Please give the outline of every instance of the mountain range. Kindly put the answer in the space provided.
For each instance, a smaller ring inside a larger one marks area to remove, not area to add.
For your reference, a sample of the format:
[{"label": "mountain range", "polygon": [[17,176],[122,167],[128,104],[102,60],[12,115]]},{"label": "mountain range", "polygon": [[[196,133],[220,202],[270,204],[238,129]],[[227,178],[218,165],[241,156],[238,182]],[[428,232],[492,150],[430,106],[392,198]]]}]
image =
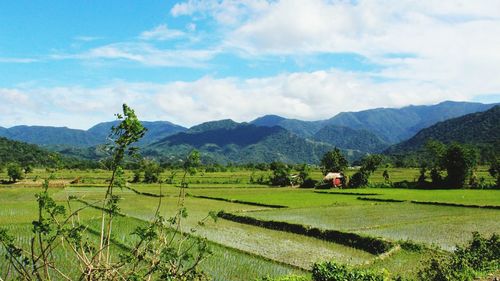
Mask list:
[{"label": "mountain range", "polygon": [[316,121],[304,121],[293,119],[288,119],[273,115],[269,115],[258,118],[251,122],[251,123],[261,126],[280,126],[303,137],[313,137],[319,130],[328,125],[333,125],[345,127],[358,130],[366,130],[378,136],[381,140],[390,144],[394,144],[407,139],[414,135],[420,130],[441,121],[471,113],[487,110],[496,104],[488,104],[465,102],[446,101],[435,105],[411,106],[399,108],[382,108],[372,109],[356,112],[342,112],[329,119]]},{"label": "mountain range", "polygon": [[[117,125],[120,121],[113,121],[100,123],[87,130],[72,129],[65,127],[33,126],[28,126],[22,125],[9,128],[4,128],[0,127],[0,137],[4,137],[10,139],[48,147],[76,147],[81,148],[86,147],[90,147],[106,143],[108,135],[110,134],[112,126]],[[187,128],[165,121],[156,121],[154,122],[142,121],[143,126],[148,129],[145,135],[140,141],[139,145],[146,145],[170,135],[187,130]]]},{"label": "mountain range", "polygon": [[[324,153],[334,148],[332,145],[303,138],[279,126],[269,127],[261,127],[247,123],[238,123],[231,120],[222,120],[203,123],[188,130],[168,137],[147,147],[144,152],[145,155],[160,157],[181,157],[193,149],[200,150],[206,162],[229,163],[229,162],[240,163],[281,161],[291,163],[305,162],[310,163],[317,163]],[[346,155],[351,158],[357,155],[346,150]]]},{"label": "mountain range", "polygon": [[[409,106],[401,108],[382,108],[353,112],[342,112],[329,119],[316,121],[305,121],[294,119],[289,119],[275,115],[267,115],[256,119],[248,123],[239,123],[229,119],[207,122],[188,128],[165,121],[142,122],[148,131],[138,144],[145,155],[160,158],[173,158],[182,157],[193,148],[200,150],[205,160],[224,163],[231,162],[269,162],[273,161],[317,163],[323,154],[334,147],[341,148],[350,159],[356,159],[367,153],[380,153],[388,148],[388,152],[403,151],[412,148],[416,142],[410,138],[414,136],[426,140],[425,128],[440,124],[449,119],[490,109],[496,104],[487,104],[464,102],[453,102],[447,101],[435,105],[423,106]],[[79,130],[62,127],[20,126],[9,128],[0,128],[0,137],[36,144],[68,155],[91,159],[100,158],[99,146],[106,143],[110,130],[118,121],[100,123],[87,130]],[[436,131],[444,131],[440,126]],[[401,146],[393,146],[402,141]]]},{"label": "mountain range", "polygon": [[423,129],[411,138],[398,144],[392,146],[386,150],[386,154],[403,154],[416,151],[424,147],[427,141],[431,139],[445,143],[456,142],[489,148],[494,148],[499,154],[498,148],[500,148],[500,104],[486,111],[474,113],[440,122],[427,128]]}]

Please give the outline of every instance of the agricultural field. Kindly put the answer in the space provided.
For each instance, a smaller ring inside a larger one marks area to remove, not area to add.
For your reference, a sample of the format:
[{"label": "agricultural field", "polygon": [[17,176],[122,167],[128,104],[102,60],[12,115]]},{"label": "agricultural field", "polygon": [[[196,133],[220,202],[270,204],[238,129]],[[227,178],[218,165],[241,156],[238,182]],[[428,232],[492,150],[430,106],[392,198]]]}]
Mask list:
[{"label": "agricultural field", "polygon": [[[389,271],[394,276],[415,277],[418,270],[433,254],[444,255],[469,240],[473,231],[488,235],[500,232],[500,192],[495,190],[416,190],[385,188],[375,188],[318,190],[289,187],[278,188],[256,183],[255,178],[270,176],[270,172],[238,170],[210,173],[200,173],[188,177],[189,186],[184,190],[188,193],[182,202],[188,213],[182,224],[182,231],[207,239],[213,253],[201,263],[201,268],[215,280],[253,280],[267,276],[273,277],[291,274],[309,276],[309,271],[315,262],[331,260],[357,267]],[[124,216],[117,219],[114,238],[118,253],[121,245],[131,245],[130,233],[138,226],[143,225],[151,219],[161,199],[160,214],[166,217],[173,216],[178,209],[180,188],[181,172],[177,171],[170,184],[157,184],[131,183],[115,193],[120,197],[120,211]],[[0,186],[0,227],[9,230],[21,244],[27,245],[37,208],[34,195],[41,190],[42,179],[47,178],[50,171],[37,169],[26,178],[18,183]],[[84,201],[91,204],[102,199],[110,172],[99,170],[80,171],[72,170],[53,171],[49,191],[57,202],[64,204],[69,196],[75,196]],[[320,236],[313,233],[275,227],[273,224],[301,226],[294,228],[339,232],[343,235],[354,235],[357,244],[334,237]],[[413,181],[419,170],[387,168],[393,181],[404,180]],[[97,227],[100,211],[87,207],[79,218],[93,228]],[[363,241],[373,241],[385,246],[382,253],[364,246]],[[66,252],[57,252],[57,259],[67,261],[64,268],[71,272],[72,265]],[[215,221],[207,218],[209,213],[222,211],[238,219],[221,216]],[[381,169],[374,173],[373,182],[384,182]],[[6,268],[5,260],[0,259],[0,277]],[[488,180],[492,180],[482,167],[478,173]],[[321,178],[320,171],[312,171],[313,178]],[[82,203],[72,202],[72,208],[83,207]],[[172,172],[166,171],[161,178],[171,177]],[[132,179],[132,172],[126,171],[126,177]],[[7,175],[1,174],[0,179],[5,179]]]}]

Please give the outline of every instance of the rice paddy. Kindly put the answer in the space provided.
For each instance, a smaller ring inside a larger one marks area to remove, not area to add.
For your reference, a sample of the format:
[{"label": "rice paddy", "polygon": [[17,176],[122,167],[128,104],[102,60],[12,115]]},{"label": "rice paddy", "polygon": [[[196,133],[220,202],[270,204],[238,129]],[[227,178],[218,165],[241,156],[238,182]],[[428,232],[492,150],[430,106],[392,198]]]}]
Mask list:
[{"label": "rice paddy", "polygon": [[[500,233],[500,209],[416,204],[410,201],[447,203],[482,206],[500,206],[500,194],[495,190],[421,190],[370,188],[350,190],[336,190],[318,191],[310,189],[268,187],[251,181],[250,177],[268,176],[268,172],[232,171],[200,174],[189,178],[188,195],[183,202],[189,214],[182,224],[182,230],[207,239],[213,252],[200,266],[213,280],[253,280],[260,277],[295,274],[308,276],[308,271],[315,262],[331,260],[356,266],[379,270],[383,268],[395,275],[413,277],[423,262],[435,251],[448,251],[470,239],[471,232],[477,231],[483,234]],[[392,242],[396,245],[407,240],[423,245],[423,250],[413,251],[396,247],[385,259],[364,250],[312,237],[221,219],[214,221],[205,219],[209,213],[220,211],[255,218],[259,220],[291,223],[328,230],[342,231]],[[37,207],[34,195],[40,191],[41,179],[48,176],[47,170],[37,170],[18,184],[0,186],[0,227],[8,229],[20,243],[27,245]],[[50,193],[59,202],[63,204],[68,196],[75,196],[87,202],[95,202],[102,198],[109,173],[104,171],[56,171]],[[138,194],[129,188],[117,191],[120,198],[120,211],[126,217],[120,217],[115,229],[114,240],[128,245],[134,241],[129,237],[135,227],[149,221],[161,198]],[[172,216],[178,208],[178,175],[173,184],[130,184],[130,188],[142,193],[162,195],[160,213],[166,217]],[[81,213],[80,219],[92,226],[97,223],[100,211],[90,208]],[[361,200],[357,197],[400,200],[405,202],[389,202]],[[411,175],[415,174],[413,170],[393,169],[392,174]],[[60,251],[58,259],[67,260],[68,254]],[[0,259],[0,274],[5,268],[5,260]],[[264,207],[259,205],[279,205],[285,208]],[[66,269],[71,270],[71,262],[67,262]],[[198,225],[199,220],[205,220],[204,224]]]}]

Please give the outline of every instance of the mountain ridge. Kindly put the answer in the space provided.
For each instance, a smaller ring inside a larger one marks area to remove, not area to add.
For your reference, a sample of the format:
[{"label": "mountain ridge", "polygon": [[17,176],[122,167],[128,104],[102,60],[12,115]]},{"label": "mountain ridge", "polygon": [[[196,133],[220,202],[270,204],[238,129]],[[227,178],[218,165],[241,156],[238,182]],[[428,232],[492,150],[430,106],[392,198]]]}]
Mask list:
[{"label": "mountain ridge", "polygon": [[[266,115],[249,122],[240,123],[227,119],[205,122],[188,128],[165,121],[141,121],[148,130],[144,137],[136,145],[164,155],[155,144],[160,144],[170,137],[170,145],[165,145],[165,149],[171,153],[176,154],[169,148],[174,146],[181,150],[197,148],[210,152],[214,156],[231,161],[236,161],[235,155],[244,155],[243,150],[266,151],[270,155],[287,159],[294,159],[292,148],[283,149],[289,154],[284,156],[279,152],[280,146],[287,147],[289,142],[306,146],[337,146],[356,155],[367,153],[377,153],[383,151],[388,145],[398,143],[411,137],[425,126],[465,113],[481,111],[492,107],[496,104],[488,104],[446,101],[435,105],[417,106],[408,106],[400,108],[378,108],[355,112],[342,112],[329,119],[314,121],[306,121],[291,119],[276,115]],[[0,128],[0,135],[8,138],[37,144],[49,149],[62,152],[70,155],[94,157],[99,156],[99,150],[94,149],[106,142],[112,126],[120,121],[101,122],[86,130],[71,129],[64,127],[34,126],[17,126],[10,128]],[[316,156],[303,155],[308,161]],[[315,155],[314,149],[307,148],[310,154]],[[271,142],[276,147],[267,147]],[[301,147],[295,147],[296,151],[301,151]],[[261,157],[266,158],[265,152]]]},{"label": "mountain ridge", "polygon": [[179,156],[193,149],[198,149],[205,158],[217,163],[241,163],[279,161],[293,163],[317,163],[324,153],[334,148],[332,145],[317,142],[303,138],[279,126],[269,127],[264,127],[246,123],[238,123],[226,120],[219,120],[203,125],[204,131],[199,127],[192,131],[183,132],[166,138],[147,147],[145,154],[158,157]]},{"label": "mountain ridge", "polygon": [[468,114],[463,116],[446,120],[423,129],[410,139],[390,147],[384,152],[387,154],[401,154],[419,150],[423,147],[428,140],[436,140],[444,143],[457,142],[466,144],[470,144],[478,146],[498,146],[500,139],[500,105],[497,105],[486,111]]}]

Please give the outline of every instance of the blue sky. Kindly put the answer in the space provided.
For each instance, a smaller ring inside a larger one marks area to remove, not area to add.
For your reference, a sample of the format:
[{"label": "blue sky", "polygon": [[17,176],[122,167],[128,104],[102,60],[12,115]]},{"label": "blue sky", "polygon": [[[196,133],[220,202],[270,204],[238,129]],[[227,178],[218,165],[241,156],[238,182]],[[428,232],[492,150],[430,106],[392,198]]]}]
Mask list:
[{"label": "blue sky", "polygon": [[265,114],[277,114],[287,117],[309,120],[328,118],[341,111],[352,111],[378,107],[399,107],[412,104],[431,104],[446,100],[461,100],[487,102],[500,102],[500,52],[500,2],[487,0],[471,1],[370,1],[292,0],[282,1],[250,0],[122,1],[4,1],[0,3],[0,111],[0,126],[8,127],[21,124],[66,126],[77,128],[87,128],[98,122],[110,120],[124,102],[130,104],[143,120],[167,120],[187,126],[210,120],[228,118],[245,122]]}]

